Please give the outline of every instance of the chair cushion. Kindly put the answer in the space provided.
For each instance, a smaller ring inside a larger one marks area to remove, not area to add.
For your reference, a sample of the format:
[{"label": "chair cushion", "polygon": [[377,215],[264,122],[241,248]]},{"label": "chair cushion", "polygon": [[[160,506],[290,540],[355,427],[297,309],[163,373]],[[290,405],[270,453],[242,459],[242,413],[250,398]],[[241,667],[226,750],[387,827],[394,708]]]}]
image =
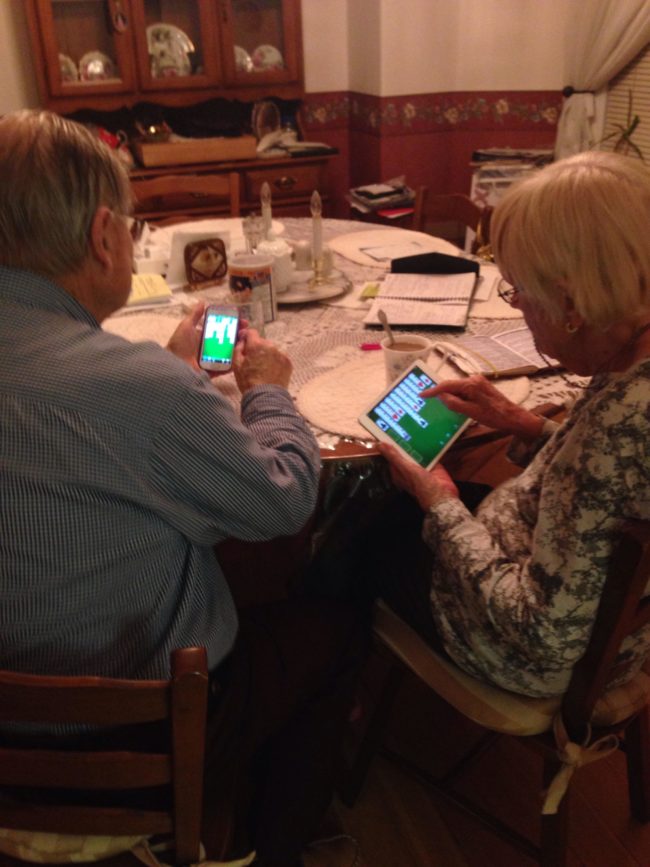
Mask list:
[{"label": "chair cushion", "polygon": [[117,836],[82,835],[62,834],[0,828],[0,852],[20,860],[35,863],[61,863],[98,861],[131,850],[139,843],[147,839],[141,835]]},{"label": "chair cushion", "polygon": [[[78,835],[50,833],[0,828],[0,853],[22,862],[38,864],[77,864],[98,861],[128,852],[147,867],[170,867],[168,856],[169,843],[151,846],[147,837],[140,835],[122,836]],[[206,860],[205,849],[201,846],[200,861],[191,867],[246,867],[254,861],[257,852],[253,851],[235,860],[223,861]]]},{"label": "chair cushion", "polygon": [[[476,679],[436,652],[405,622],[380,600],[376,603],[374,611],[374,630],[384,643],[425,683],[461,713],[481,726],[498,732],[515,735],[537,735],[549,730],[561,705],[562,697],[536,698],[519,695]],[[650,662],[630,680],[607,691],[597,702],[592,718],[593,726],[611,726],[628,719],[650,702]]]},{"label": "chair cushion", "polygon": [[561,696],[548,698],[532,698],[516,694],[476,679],[436,652],[407,624],[380,600],[374,608],[374,630],[384,643],[424,682],[461,713],[478,724],[494,731],[515,735],[536,735],[551,729],[553,718],[561,705]]}]

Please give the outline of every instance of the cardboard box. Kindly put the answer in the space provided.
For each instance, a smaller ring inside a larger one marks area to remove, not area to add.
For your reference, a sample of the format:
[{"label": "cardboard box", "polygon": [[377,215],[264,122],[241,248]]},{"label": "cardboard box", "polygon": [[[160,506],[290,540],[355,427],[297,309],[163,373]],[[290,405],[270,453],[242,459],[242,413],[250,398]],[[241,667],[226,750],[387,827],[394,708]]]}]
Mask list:
[{"label": "cardboard box", "polygon": [[152,142],[136,141],[133,145],[133,150],[143,166],[148,167],[204,163],[255,158],[257,154],[257,142],[255,137],[250,134],[237,137],[221,137],[161,142]]}]

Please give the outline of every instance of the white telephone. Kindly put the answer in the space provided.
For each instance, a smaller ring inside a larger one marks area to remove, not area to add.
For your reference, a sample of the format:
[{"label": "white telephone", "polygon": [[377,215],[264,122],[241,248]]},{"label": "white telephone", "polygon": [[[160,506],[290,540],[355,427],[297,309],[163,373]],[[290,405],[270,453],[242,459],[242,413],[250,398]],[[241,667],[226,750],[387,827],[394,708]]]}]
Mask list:
[{"label": "white telephone", "polygon": [[283,148],[288,145],[296,144],[297,140],[297,135],[295,130],[291,129],[284,129],[280,128],[272,131],[262,136],[257,145],[257,154],[267,153],[272,150],[276,150],[281,153]]},{"label": "white telephone", "polygon": [[450,362],[462,372],[468,375],[484,372],[480,364],[467,352],[454,343],[436,342],[432,348],[434,352],[441,356],[440,361],[435,369],[435,373],[441,370],[445,363]]}]

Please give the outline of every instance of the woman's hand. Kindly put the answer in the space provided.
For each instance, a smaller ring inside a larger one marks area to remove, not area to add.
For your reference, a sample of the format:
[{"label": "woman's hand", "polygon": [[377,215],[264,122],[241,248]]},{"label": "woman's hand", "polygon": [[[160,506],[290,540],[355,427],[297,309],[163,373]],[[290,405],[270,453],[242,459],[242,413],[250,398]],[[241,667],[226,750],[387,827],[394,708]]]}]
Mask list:
[{"label": "woman's hand", "polygon": [[439,463],[431,470],[426,470],[402,454],[396,447],[386,443],[378,443],[378,449],[388,462],[390,466],[390,472],[393,483],[416,499],[422,509],[426,511],[432,506],[444,499],[458,498],[458,490],[446,470]]},{"label": "woman's hand", "polygon": [[499,431],[515,434],[523,439],[533,440],[540,435],[544,419],[537,415],[522,408],[508,399],[490,382],[484,376],[474,375],[463,379],[443,381],[434,387],[421,392],[421,396],[425,398],[437,397],[450,409],[468,416],[480,423]]},{"label": "woman's hand", "polygon": [[291,362],[287,355],[271,342],[260,337],[258,332],[251,328],[247,328],[240,333],[233,357],[233,370],[238,387],[243,394],[255,385],[264,384],[273,384],[288,388],[292,370]]},{"label": "woman's hand", "polygon": [[197,327],[203,316],[206,305],[204,301],[199,301],[180,323],[171,336],[166,348],[199,372],[198,355],[201,338],[201,330]]}]

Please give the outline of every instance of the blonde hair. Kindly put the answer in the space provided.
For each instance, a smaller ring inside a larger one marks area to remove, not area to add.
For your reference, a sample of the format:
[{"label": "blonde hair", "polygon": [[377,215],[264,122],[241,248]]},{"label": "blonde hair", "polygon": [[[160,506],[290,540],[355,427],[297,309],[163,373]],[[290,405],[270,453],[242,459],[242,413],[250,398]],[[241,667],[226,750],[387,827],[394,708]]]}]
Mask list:
[{"label": "blonde hair", "polygon": [[35,271],[49,277],[60,276],[78,269],[87,255],[92,221],[98,207],[103,205],[120,214],[128,214],[131,209],[132,197],[127,171],[108,147],[81,125],[49,112],[25,110],[6,115],[0,122],[0,264]]},{"label": "blonde hair", "polygon": [[506,279],[544,307],[551,318],[558,321],[564,317],[564,296],[568,295],[577,311],[587,323],[604,329],[613,323],[634,317],[650,307],[650,171],[638,160],[611,153],[589,151],[554,163],[524,179],[510,189],[496,207],[491,221],[491,239],[496,261]]}]

